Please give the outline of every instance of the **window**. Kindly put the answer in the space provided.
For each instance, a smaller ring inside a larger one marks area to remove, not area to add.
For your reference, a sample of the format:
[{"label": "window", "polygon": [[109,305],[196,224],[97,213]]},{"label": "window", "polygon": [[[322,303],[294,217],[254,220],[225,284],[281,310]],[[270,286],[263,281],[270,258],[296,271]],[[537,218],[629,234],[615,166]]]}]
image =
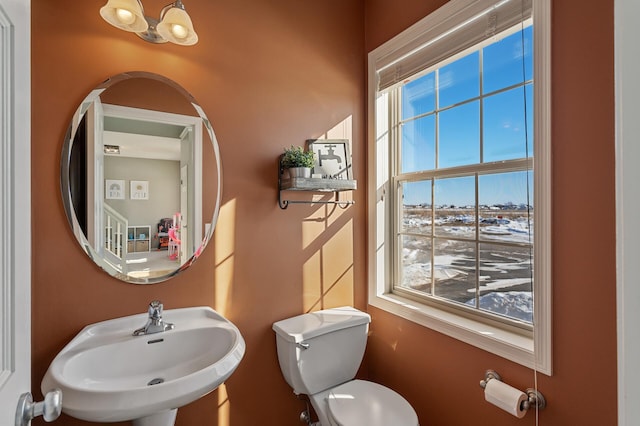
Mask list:
[{"label": "window", "polygon": [[390,127],[398,129],[399,140],[392,142],[394,159],[398,167],[392,178],[392,195],[398,214],[393,217],[395,251],[397,255],[392,263],[394,291],[436,302],[454,303],[458,308],[489,313],[484,317],[527,330],[531,330],[533,299],[532,259],[533,255],[533,127],[532,27],[528,21],[507,31],[485,46],[474,46],[471,51],[460,58],[436,67],[425,75],[407,80],[391,90],[395,92],[387,102],[397,101],[398,119],[392,118]]},{"label": "window", "polygon": [[550,374],[550,265],[549,50],[548,45],[549,1],[511,0],[453,0],[369,55],[369,120],[371,156],[370,193],[370,304],[404,317],[520,363]]}]

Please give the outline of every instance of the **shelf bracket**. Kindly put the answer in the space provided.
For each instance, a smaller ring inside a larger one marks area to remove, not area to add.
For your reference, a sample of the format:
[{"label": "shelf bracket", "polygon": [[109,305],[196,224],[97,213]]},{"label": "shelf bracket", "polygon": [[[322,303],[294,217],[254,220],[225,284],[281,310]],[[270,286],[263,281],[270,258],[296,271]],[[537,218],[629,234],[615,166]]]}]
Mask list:
[{"label": "shelf bracket", "polygon": [[281,195],[281,191],[279,191],[278,199],[279,207],[282,209],[286,209],[289,204],[329,204],[336,205],[342,209],[346,209],[350,205],[356,204],[354,200],[348,200],[340,201],[339,196],[339,192],[335,192],[335,200],[314,200],[310,201],[296,200],[288,200],[282,199]]}]

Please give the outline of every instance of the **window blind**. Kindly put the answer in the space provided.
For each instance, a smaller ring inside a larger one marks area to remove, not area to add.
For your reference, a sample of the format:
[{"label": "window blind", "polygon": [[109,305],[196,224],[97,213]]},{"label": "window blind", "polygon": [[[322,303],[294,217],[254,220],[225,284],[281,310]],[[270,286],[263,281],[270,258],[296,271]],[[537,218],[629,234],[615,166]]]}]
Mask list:
[{"label": "window blind", "polygon": [[[533,0],[468,0],[466,6],[452,12],[450,3],[446,4],[400,35],[403,39],[402,48],[383,53],[376,59],[375,66],[377,72],[378,90],[381,91],[404,81],[413,75],[423,71],[449,57],[461,52],[490,38],[531,17]],[[427,30],[418,30],[427,24]]]}]

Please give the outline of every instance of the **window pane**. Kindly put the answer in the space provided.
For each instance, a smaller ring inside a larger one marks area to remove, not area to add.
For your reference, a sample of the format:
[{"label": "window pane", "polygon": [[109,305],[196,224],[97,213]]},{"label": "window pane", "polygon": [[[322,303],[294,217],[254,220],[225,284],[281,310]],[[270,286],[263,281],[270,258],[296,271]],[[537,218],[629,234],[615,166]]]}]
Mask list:
[{"label": "window pane", "polygon": [[432,212],[431,204],[432,196],[432,183],[429,179],[428,181],[408,182],[401,183],[402,204],[401,217],[401,232],[416,233],[431,236]]},{"label": "window pane", "polygon": [[431,115],[407,122],[402,125],[401,172],[405,173],[424,170],[431,170],[435,168],[435,116]]},{"label": "window pane", "polygon": [[402,87],[402,118],[403,120],[435,110],[435,73],[433,72],[413,81],[408,83]]},{"label": "window pane", "polygon": [[501,315],[531,323],[533,310],[532,288],[533,280],[531,260],[532,254],[530,247],[518,247],[495,244],[480,244],[480,266],[479,305],[480,309]]},{"label": "window pane", "polygon": [[434,201],[435,211],[435,234],[438,236],[443,236],[475,239],[475,207],[476,203],[475,196],[475,177],[471,176],[457,178],[441,179],[435,180],[435,197]]},{"label": "window pane", "polygon": [[[521,87],[484,98],[483,149],[483,162],[489,162],[500,161],[527,157],[527,148],[529,148],[529,156],[532,155],[533,142],[531,133],[526,137],[526,131],[533,128],[532,115],[532,96],[528,93],[525,97],[525,87]],[[525,123],[525,102],[529,117]]]},{"label": "window pane", "polygon": [[[519,31],[483,49],[483,93],[488,93],[532,79],[533,73],[533,57],[532,26],[528,26],[523,33]],[[523,38],[524,40],[524,50],[523,47]]]},{"label": "window pane", "polygon": [[438,168],[443,168],[480,163],[480,126],[479,101],[474,101],[442,112],[438,114],[439,125]]},{"label": "window pane", "polygon": [[400,276],[400,287],[409,288],[422,291],[429,294],[431,293],[431,238],[412,236],[405,235],[400,237],[400,242],[402,257]]},{"label": "window pane", "polygon": [[478,97],[480,93],[479,62],[479,52],[476,51],[454,62],[443,67],[438,70],[439,108],[443,108],[463,101]]},{"label": "window pane", "polygon": [[440,239],[436,239],[434,253],[434,291],[435,295],[460,303],[466,303],[471,299],[475,297],[476,279],[476,244],[472,242],[464,242],[452,240]]},{"label": "window pane", "polygon": [[479,207],[479,221],[480,239],[489,240],[533,244],[533,211],[532,207],[533,187],[533,172],[519,172],[499,173],[479,176],[478,181]]}]

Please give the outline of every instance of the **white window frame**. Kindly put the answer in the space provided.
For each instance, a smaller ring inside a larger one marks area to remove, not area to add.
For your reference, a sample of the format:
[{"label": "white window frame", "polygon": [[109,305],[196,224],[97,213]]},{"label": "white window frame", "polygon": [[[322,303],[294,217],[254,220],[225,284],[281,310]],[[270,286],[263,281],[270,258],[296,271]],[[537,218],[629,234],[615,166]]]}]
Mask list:
[{"label": "white window frame", "polygon": [[445,5],[370,53],[368,57],[368,211],[368,270],[369,282],[368,301],[370,305],[424,326],[548,375],[552,374],[552,310],[551,291],[552,287],[551,190],[551,0],[533,0],[534,78],[534,214],[534,284],[533,335],[528,336],[436,306],[425,304],[392,292],[392,263],[393,230],[390,167],[390,147],[387,139],[377,140],[376,116],[378,85],[378,70],[406,56],[409,46],[420,46],[436,39],[477,14],[477,10],[493,6],[498,0],[451,0]]}]

